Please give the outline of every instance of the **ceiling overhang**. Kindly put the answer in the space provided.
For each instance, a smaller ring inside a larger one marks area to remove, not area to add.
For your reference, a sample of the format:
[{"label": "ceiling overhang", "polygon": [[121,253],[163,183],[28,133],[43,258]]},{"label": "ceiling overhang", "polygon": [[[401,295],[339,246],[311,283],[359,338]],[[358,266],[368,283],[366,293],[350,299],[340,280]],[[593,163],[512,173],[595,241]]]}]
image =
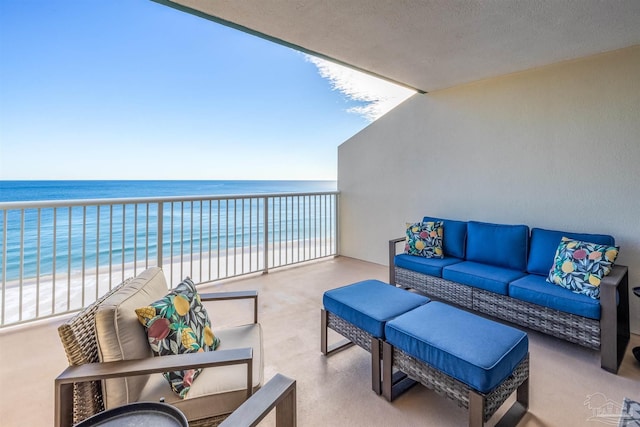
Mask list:
[{"label": "ceiling overhang", "polygon": [[176,8],[336,62],[341,63],[425,92],[525,70],[640,44],[640,0],[561,0],[555,1],[533,0],[522,1],[500,0],[439,0],[417,1],[333,0],[153,0]]}]

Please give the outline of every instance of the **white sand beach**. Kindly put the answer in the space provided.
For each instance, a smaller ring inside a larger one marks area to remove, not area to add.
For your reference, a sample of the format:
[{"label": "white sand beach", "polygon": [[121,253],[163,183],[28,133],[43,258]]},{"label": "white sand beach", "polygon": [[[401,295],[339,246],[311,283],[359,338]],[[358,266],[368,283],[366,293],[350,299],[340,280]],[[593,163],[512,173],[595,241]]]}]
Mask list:
[{"label": "white sand beach", "polygon": [[[74,270],[70,272],[9,281],[3,286],[0,298],[0,318],[4,326],[79,310],[95,301],[99,297],[127,278],[134,276],[148,267],[158,265],[155,259],[143,260],[122,265],[85,266],[85,270]],[[187,253],[164,258],[162,264],[169,286],[175,286],[188,275],[197,284],[208,283],[247,274],[265,271],[265,255],[263,246],[227,248],[219,251]],[[336,254],[335,242],[310,240],[303,241],[293,240],[268,246],[267,259],[267,268],[270,269]]]}]

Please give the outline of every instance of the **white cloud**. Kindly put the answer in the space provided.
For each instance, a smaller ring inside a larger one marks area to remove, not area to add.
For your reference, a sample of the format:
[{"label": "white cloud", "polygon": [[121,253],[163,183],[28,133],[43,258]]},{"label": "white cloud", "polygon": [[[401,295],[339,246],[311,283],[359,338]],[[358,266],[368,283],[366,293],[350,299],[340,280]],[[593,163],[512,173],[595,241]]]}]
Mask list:
[{"label": "white cloud", "polygon": [[417,92],[387,81],[353,69],[319,58],[309,55],[305,55],[306,60],[314,64],[318,69],[320,76],[330,81],[333,90],[337,90],[352,100],[367,103],[363,106],[353,107],[346,111],[358,114],[370,121],[374,121]]}]

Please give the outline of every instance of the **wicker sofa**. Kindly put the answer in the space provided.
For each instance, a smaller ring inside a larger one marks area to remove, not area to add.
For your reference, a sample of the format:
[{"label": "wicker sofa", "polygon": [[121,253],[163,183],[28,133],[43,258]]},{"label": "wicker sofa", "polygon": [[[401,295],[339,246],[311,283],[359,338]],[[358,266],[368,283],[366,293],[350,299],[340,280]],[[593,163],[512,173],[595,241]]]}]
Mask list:
[{"label": "wicker sofa", "polygon": [[389,280],[391,284],[419,291],[432,298],[455,304],[464,308],[501,319],[600,351],[602,368],[613,373],[617,372],[629,340],[628,270],[626,266],[615,265],[610,273],[600,282],[600,298],[596,299],[547,283],[546,278],[554,261],[555,252],[563,236],[573,239],[612,246],[615,240],[610,235],[576,233],[534,228],[530,230],[528,226],[486,223],[474,221],[459,221],[425,216],[423,222],[442,221],[444,226],[443,246],[444,258],[427,258],[399,253],[398,244],[405,241],[405,237],[389,240]]}]

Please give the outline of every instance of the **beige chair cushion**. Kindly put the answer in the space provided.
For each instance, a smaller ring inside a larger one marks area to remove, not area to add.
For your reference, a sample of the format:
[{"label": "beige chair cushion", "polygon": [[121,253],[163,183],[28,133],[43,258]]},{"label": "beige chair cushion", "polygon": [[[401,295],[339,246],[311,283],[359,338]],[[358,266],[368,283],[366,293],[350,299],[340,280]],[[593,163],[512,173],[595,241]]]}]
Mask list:
[{"label": "beige chair cushion", "polygon": [[[174,393],[162,374],[151,375],[139,398],[142,401],[158,401],[163,397],[166,403],[174,405],[184,413],[190,421],[230,413],[243,403],[246,398],[246,365],[235,365],[221,367],[205,368],[200,375],[193,383],[185,399],[181,399]],[[253,387],[255,392],[262,384],[264,368],[262,342],[262,332],[259,324],[246,325],[216,330],[216,334],[220,339],[221,344],[216,351],[249,347],[253,348]]]},{"label": "beige chair cushion", "polygon": [[[168,291],[165,277],[163,272],[160,268],[154,267],[146,270],[133,279],[117,292],[105,300],[96,311],[95,323],[98,344],[99,360],[104,362],[145,358],[152,356],[144,328],[138,321],[135,309],[146,305],[163,297]],[[111,379],[103,381],[103,396],[106,409],[108,409],[138,400],[141,391],[147,382],[149,376],[141,375],[133,377],[120,379]]]}]

